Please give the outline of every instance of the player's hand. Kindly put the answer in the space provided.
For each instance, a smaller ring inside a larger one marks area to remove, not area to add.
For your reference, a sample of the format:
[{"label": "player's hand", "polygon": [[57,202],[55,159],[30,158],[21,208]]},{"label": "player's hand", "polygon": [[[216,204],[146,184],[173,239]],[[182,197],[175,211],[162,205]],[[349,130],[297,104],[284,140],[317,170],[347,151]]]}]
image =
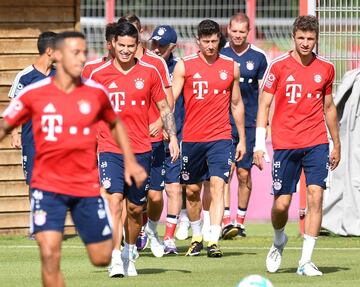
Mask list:
[{"label": "player's hand", "polygon": [[135,160],[134,160],[129,163],[125,165],[125,171],[124,173],[125,181],[130,187],[134,182],[138,188],[140,188],[148,177],[148,175],[144,168]]},{"label": "player's hand", "polygon": [[159,133],[162,128],[162,121],[157,120],[157,121],[154,122],[149,125],[149,132],[151,137],[155,137],[158,136]]},{"label": "player's hand", "polygon": [[172,159],[171,161],[174,162],[179,158],[180,151],[178,141],[176,136],[174,135],[173,134],[170,138],[169,147],[170,155]]},{"label": "player's hand", "polygon": [[168,142],[170,140],[169,136],[165,130],[163,130],[163,140]]},{"label": "player's hand", "polygon": [[20,147],[21,149],[21,138],[19,134],[17,133],[12,133],[11,136],[11,147],[19,149]]},{"label": "player's hand", "polygon": [[263,162],[263,158],[267,164],[268,162],[269,164],[270,160],[269,156],[266,150],[256,150],[254,149],[253,159],[253,163],[260,169],[258,170],[263,170],[264,167]]},{"label": "player's hand", "polygon": [[245,140],[239,140],[241,141],[237,144],[235,154],[235,161],[241,161],[244,156],[246,152],[246,147]]},{"label": "player's hand", "polygon": [[340,146],[336,147],[334,147],[330,154],[329,163],[330,165],[330,169],[333,170],[337,167],[340,161],[341,157]]}]

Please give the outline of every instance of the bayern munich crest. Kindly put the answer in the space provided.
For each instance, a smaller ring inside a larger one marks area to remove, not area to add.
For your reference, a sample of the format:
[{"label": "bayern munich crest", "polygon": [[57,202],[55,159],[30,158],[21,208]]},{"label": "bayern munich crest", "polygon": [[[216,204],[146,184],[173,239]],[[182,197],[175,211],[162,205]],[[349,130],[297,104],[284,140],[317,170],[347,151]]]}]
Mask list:
[{"label": "bayern munich crest", "polygon": [[222,71],[219,71],[219,75],[221,80],[226,80],[228,77],[228,72],[224,70],[220,70]]},{"label": "bayern munich crest", "polygon": [[84,100],[82,100],[78,102],[80,112],[83,114],[89,114],[91,110],[91,108],[90,103]]},{"label": "bayern munich crest", "polygon": [[277,191],[281,189],[282,187],[282,181],[278,179],[275,179],[273,182],[273,186],[274,190],[278,190]]},{"label": "bayern munich crest", "polygon": [[102,184],[103,188],[107,189],[111,187],[111,183],[110,179],[106,178],[102,181]]},{"label": "bayern munich crest", "polygon": [[144,88],[144,80],[140,78],[136,78],[138,79],[135,79],[135,85],[136,89],[140,90]]},{"label": "bayern munich crest", "polygon": [[247,70],[251,70],[250,71],[254,69],[254,62],[252,61],[248,61],[247,60],[246,65]]},{"label": "bayern munich crest", "polygon": [[36,210],[34,213],[34,224],[38,226],[41,226],[45,224],[46,222],[46,220],[47,212],[43,210]]},{"label": "bayern munich crest", "polygon": [[316,83],[320,83],[322,80],[322,78],[320,74],[316,74],[315,76],[314,74],[314,80]]}]

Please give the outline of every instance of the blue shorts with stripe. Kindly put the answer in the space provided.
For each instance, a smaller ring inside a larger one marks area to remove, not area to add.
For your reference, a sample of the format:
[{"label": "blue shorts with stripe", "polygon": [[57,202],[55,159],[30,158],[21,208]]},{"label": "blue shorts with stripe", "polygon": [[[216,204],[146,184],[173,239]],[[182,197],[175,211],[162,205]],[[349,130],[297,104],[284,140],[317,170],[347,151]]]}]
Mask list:
[{"label": "blue shorts with stripe", "polygon": [[58,231],[63,233],[66,215],[68,210],[70,210],[71,216],[77,230],[81,238],[85,244],[95,243],[107,240],[112,238],[111,224],[108,217],[107,204],[105,200],[101,196],[91,197],[79,197],[66,195],[33,188],[31,191],[31,233],[35,233],[45,231]]},{"label": "blue shorts with stripe", "polygon": [[273,178],[272,189],[274,195],[289,194],[296,192],[296,187],[301,175],[301,171],[303,168],[306,180],[306,185],[317,185],[323,188],[326,188],[326,183],[328,174],[329,160],[329,144],[321,144],[319,145],[298,149],[278,150],[274,150],[273,160],[272,177]]},{"label": "blue shorts with stripe", "polygon": [[163,141],[159,141],[161,142],[153,142],[152,145],[151,167],[150,174],[150,185],[149,190],[163,191],[164,187],[165,173],[165,149]]},{"label": "blue shorts with stripe", "polygon": [[[235,164],[237,168],[250,169],[252,169],[251,168],[253,164],[253,151],[255,144],[255,138],[256,128],[254,127],[247,127],[245,128],[246,140],[246,152],[243,158],[239,161],[235,161]],[[235,158],[235,155],[236,147],[239,142],[239,137],[235,135],[232,136],[233,140],[233,154]]]},{"label": "blue shorts with stripe", "polygon": [[23,146],[22,147],[22,165],[24,173],[24,176],[27,184],[29,185],[31,181],[33,167],[34,165],[35,151],[35,147],[32,145],[25,145]]}]

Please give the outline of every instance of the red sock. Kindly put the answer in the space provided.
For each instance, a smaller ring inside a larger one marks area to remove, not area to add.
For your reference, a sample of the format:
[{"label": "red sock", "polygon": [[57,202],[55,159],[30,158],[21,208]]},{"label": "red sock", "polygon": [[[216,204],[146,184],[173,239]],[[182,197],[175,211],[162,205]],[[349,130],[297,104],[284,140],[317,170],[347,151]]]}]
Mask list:
[{"label": "red sock", "polygon": [[173,239],[177,223],[177,218],[171,218],[167,217],[166,220],[166,225],[164,237],[164,240],[171,239]]},{"label": "red sock", "polygon": [[224,215],[222,220],[223,226],[226,226],[231,223],[231,219],[230,215]]},{"label": "red sock", "polygon": [[245,216],[240,216],[242,215],[237,214],[236,218],[236,222],[239,224],[243,225],[245,220]]}]

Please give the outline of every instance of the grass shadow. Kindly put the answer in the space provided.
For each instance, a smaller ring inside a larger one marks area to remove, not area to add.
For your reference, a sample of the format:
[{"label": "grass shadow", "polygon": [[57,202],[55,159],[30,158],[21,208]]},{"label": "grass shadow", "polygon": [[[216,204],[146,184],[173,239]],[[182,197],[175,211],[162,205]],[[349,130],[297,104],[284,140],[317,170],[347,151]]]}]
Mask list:
[{"label": "grass shadow", "polygon": [[[320,271],[324,273],[325,274],[335,273],[341,271],[345,271],[350,270],[350,268],[344,267],[340,267],[336,266],[337,267],[328,266],[320,267],[322,266],[318,267]],[[277,273],[281,274],[282,273],[296,273],[297,269],[298,268],[281,268],[283,269],[279,269],[275,274]]]}]

